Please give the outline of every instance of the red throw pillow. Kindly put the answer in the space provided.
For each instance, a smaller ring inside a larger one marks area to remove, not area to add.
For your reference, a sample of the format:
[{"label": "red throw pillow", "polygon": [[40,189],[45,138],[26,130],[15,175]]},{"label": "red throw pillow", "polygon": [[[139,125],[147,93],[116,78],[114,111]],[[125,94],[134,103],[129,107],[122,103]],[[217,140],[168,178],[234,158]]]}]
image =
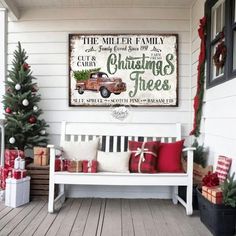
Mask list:
[{"label": "red throw pillow", "polygon": [[158,172],[183,172],[182,166],[181,163],[181,155],[183,147],[184,140],[183,140],[172,143],[161,143],[159,149],[157,163],[157,168]]},{"label": "red throw pillow", "polygon": [[160,142],[156,141],[150,142],[145,142],[129,141],[129,150],[131,151],[130,164],[130,172],[141,173],[155,173],[157,172],[156,168],[157,156],[158,149]]}]

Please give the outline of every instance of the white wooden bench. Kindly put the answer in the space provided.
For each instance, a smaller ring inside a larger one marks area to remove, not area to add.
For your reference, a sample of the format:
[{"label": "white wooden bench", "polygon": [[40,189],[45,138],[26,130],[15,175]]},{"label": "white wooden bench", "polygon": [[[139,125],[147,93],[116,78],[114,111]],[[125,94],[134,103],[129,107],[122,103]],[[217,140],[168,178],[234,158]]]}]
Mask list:
[{"label": "white wooden bench", "polygon": [[[62,205],[65,200],[65,190],[64,185],[93,185],[116,186],[172,186],[172,199],[174,204],[177,204],[178,200],[186,209],[187,216],[192,214],[192,190],[193,156],[193,152],[194,148],[186,148],[182,151],[187,152],[187,173],[159,173],[155,174],[125,173],[108,173],[110,172],[86,173],[54,172],[56,149],[62,149],[53,145],[47,145],[50,149],[50,168],[49,195],[48,210],[51,214],[56,209]],[[78,141],[87,141],[100,137],[102,149],[107,152],[126,151],[128,140],[139,140],[141,136],[144,141],[159,140],[163,142],[171,142],[181,140],[181,124],[163,124],[111,123],[69,123],[63,122],[61,132],[61,146],[65,140],[69,140],[73,142]],[[178,196],[178,186],[187,186],[187,191],[186,202]],[[57,197],[55,199],[55,184],[59,184],[59,192]]]}]

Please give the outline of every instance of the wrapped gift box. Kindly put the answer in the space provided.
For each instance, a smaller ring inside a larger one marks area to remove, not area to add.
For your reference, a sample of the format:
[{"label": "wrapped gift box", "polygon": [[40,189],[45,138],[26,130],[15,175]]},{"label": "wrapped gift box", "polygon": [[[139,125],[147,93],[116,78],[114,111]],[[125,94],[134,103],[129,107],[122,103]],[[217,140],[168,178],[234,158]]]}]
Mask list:
[{"label": "wrapped gift box", "polygon": [[216,188],[211,189],[208,195],[208,198],[212,203],[217,204],[222,204],[223,200],[223,195],[222,191],[220,187],[216,187]]},{"label": "wrapped gift box", "polygon": [[212,191],[218,187],[219,186],[215,186],[213,187],[208,187],[207,192],[207,198],[211,203],[212,197]]},{"label": "wrapped gift box", "polygon": [[55,171],[67,171],[68,161],[68,160],[63,159],[60,157],[61,158],[56,158],[55,161]]},{"label": "wrapped gift box", "polygon": [[6,181],[6,186],[5,205],[14,208],[20,206],[29,202],[30,184],[30,177],[27,176],[27,177],[20,179],[8,178]]},{"label": "wrapped gift box", "polygon": [[25,158],[24,157],[24,152],[20,150],[10,149],[6,149],[5,152],[5,166],[6,168],[10,167],[13,168],[14,166],[14,162],[17,157]]},{"label": "wrapped gift box", "polygon": [[15,179],[21,179],[26,177],[26,170],[24,169],[25,170],[13,169],[12,172],[12,177]]},{"label": "wrapped gift box", "polygon": [[82,172],[82,161],[70,160],[68,160],[68,164],[67,169],[69,172]]},{"label": "wrapped gift box", "polygon": [[202,195],[206,198],[208,198],[208,187],[206,186],[202,186]]},{"label": "wrapped gift box", "polygon": [[34,164],[40,166],[45,166],[49,164],[49,149],[44,147],[34,147]]},{"label": "wrapped gift box", "polygon": [[211,187],[203,186],[202,189],[202,195],[211,202],[215,204],[222,204],[223,198],[223,196],[221,188],[219,186]]},{"label": "wrapped gift box", "polygon": [[88,161],[89,160],[84,160],[83,163],[83,172],[86,173],[96,173],[97,171],[98,162],[96,160],[92,160]]}]

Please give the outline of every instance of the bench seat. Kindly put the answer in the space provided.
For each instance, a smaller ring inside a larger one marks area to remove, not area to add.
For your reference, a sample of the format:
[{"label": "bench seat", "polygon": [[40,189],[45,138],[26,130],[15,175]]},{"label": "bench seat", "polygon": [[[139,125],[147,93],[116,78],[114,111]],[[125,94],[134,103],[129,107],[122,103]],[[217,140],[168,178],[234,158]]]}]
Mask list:
[{"label": "bench seat", "polygon": [[[56,150],[62,150],[62,148],[54,145],[47,145],[50,149],[50,168],[49,191],[48,212],[53,213],[55,209],[57,209],[61,207],[65,200],[65,185],[78,185],[111,186],[167,186],[171,186],[171,195],[173,203],[176,204],[179,202],[186,208],[186,214],[191,215],[193,210],[192,208],[193,154],[194,148],[184,148],[182,151],[186,153],[187,157],[187,169],[186,173],[158,173],[154,174],[134,173],[112,173],[108,172],[88,173],[73,173],[64,171],[55,172],[55,166]],[[161,124],[113,123],[71,123],[63,122],[61,132],[61,146],[63,146],[63,142],[68,140],[72,142],[81,141],[87,141],[99,137],[101,150],[107,152],[120,152],[127,151],[128,147],[127,143],[129,140],[142,141],[158,141],[170,143],[176,141],[181,140],[181,124]],[[186,201],[185,201],[178,196],[178,186],[187,186]],[[57,197],[55,197],[55,184],[59,185],[59,189]]]},{"label": "bench seat", "polygon": [[177,186],[182,186],[186,185],[186,178],[188,178],[188,173],[159,173],[155,174],[135,173],[118,173],[108,172],[86,173],[75,173],[64,171],[62,172],[55,172],[54,177],[55,183],[60,184],[65,184],[88,185],[100,185],[133,186],[174,186],[179,185]]}]

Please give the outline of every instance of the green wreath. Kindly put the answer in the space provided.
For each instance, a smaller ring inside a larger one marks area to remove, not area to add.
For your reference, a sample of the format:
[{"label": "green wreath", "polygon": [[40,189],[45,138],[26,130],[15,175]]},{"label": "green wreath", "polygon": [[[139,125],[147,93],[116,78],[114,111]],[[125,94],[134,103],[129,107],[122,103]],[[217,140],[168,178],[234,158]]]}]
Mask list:
[{"label": "green wreath", "polygon": [[225,64],[226,60],[227,49],[225,44],[226,43],[222,42],[218,44],[216,48],[215,54],[213,56],[214,65],[215,65],[217,69],[223,68]]}]

